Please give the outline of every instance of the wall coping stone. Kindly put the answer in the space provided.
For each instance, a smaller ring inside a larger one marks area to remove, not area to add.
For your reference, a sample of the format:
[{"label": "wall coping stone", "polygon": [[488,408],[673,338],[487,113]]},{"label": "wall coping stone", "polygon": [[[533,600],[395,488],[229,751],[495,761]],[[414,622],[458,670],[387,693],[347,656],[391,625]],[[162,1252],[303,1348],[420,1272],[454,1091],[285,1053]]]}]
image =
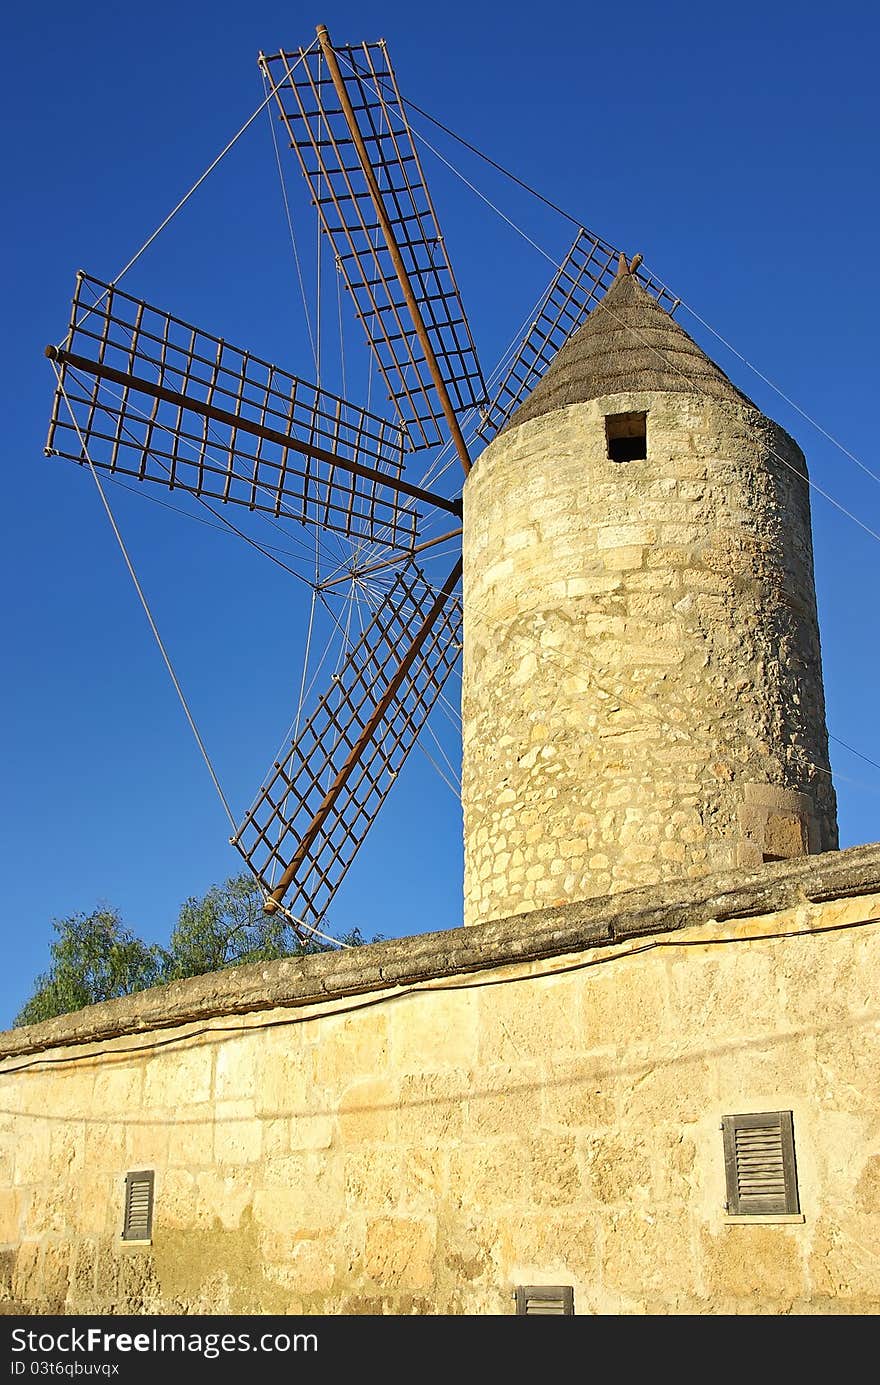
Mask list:
[{"label": "wall coping stone", "polygon": [[284,1007],[298,1007],[520,963],[527,963],[700,925],[773,913],[801,905],[880,892],[880,843],[711,874],[694,881],[666,882],[609,896],[544,908],[493,921],[378,942],[344,950],[231,967],[98,1004],[43,1022],[0,1033],[0,1060],[59,1047],[91,1043],[212,1018]]}]

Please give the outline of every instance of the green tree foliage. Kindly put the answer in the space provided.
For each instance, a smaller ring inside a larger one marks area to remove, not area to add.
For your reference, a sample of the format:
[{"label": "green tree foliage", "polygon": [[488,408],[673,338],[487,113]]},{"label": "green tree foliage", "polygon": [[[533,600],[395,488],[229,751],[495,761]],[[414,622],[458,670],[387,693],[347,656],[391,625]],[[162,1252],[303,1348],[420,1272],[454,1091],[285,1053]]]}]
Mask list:
[{"label": "green tree foliage", "polygon": [[52,961],[49,971],[37,977],[34,993],[15,1018],[15,1025],[35,1023],[97,1002],[132,993],[154,985],[164,977],[166,958],[161,948],[147,946],[124,925],[117,911],[111,908],[98,908],[90,914],[79,913],[53,923],[58,937],[50,946]]},{"label": "green tree foliage", "polygon": [[[280,911],[268,916],[264,911],[261,889],[248,875],[240,875],[210,888],[203,898],[191,897],[183,905],[168,948],[143,943],[122,921],[116,909],[104,908],[53,922],[58,938],[51,945],[52,963],[48,971],[37,978],[34,993],[13,1021],[17,1025],[36,1023],[97,1002],[140,991],[154,985],[219,970],[234,964],[272,960],[291,955],[328,951],[331,945],[317,938],[302,943]],[[367,941],[356,927],[339,938],[344,946],[360,946]]]},{"label": "green tree foliage", "polygon": [[203,898],[191,897],[182,906],[177,925],[171,936],[167,980],[178,979],[210,972],[238,963],[273,960],[296,952],[325,950],[326,945],[302,944],[281,912],[269,915],[264,912],[262,895],[256,883],[246,874],[227,880],[223,886],[213,886]]}]

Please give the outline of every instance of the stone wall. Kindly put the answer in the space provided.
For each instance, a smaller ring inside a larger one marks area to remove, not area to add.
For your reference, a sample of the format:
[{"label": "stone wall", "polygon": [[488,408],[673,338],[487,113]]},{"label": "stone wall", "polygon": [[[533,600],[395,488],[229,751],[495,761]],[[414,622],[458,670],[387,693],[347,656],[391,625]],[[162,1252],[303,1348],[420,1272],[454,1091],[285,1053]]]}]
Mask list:
[{"label": "stone wall", "polygon": [[[645,884],[836,847],[836,808],[829,770],[805,466],[801,451],[784,432],[748,405],[679,393],[630,393],[570,406],[504,431],[478,459],[464,489],[463,799],[465,819],[465,921],[469,923]],[[647,459],[617,464],[606,456],[605,414],[647,411]]]},{"label": "stone wall", "polygon": [[[880,1068],[879,1064],[880,846],[793,861],[356,950],[217,973],[0,1036],[0,1297],[6,1312],[511,1314],[517,1284],[571,1284],[577,1313],[877,1312],[880,1303]],[[803,1221],[734,1223],[727,1220],[720,1120],[727,1113],[792,1110]],[[120,1240],[125,1174],[155,1169],[153,1243],[137,1246]]]}]

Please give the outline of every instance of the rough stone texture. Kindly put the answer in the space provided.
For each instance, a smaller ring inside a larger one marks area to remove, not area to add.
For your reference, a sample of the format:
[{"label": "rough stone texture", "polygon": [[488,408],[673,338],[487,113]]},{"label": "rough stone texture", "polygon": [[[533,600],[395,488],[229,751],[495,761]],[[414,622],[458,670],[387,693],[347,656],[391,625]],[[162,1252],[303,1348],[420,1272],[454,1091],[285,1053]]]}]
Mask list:
[{"label": "rough stone texture", "polygon": [[[173,986],[3,1036],[0,1070],[0,1309],[36,1313],[511,1313],[516,1284],[572,1283],[578,1313],[874,1313],[880,1309],[880,1070],[877,1063],[880,966],[880,845],[630,895],[330,957],[246,968]],[[722,1114],[792,1109],[804,1223],[732,1225],[725,1220]],[[119,1239],[125,1173],[154,1167],[157,1191],[152,1246],[127,1246]]]},{"label": "rough stone texture", "polygon": [[722,371],[641,285],[632,274],[619,271],[617,278],[584,323],[561,348],[538,384],[506,424],[507,429],[575,403],[635,390],[692,393],[751,404]]},{"label": "rough stone texture", "polygon": [[[668,390],[617,393],[570,404],[506,429],[479,458],[466,482],[464,504],[463,800],[465,823],[465,922],[470,924],[540,907],[783,856],[833,849],[837,845],[836,806],[829,772],[805,462],[794,441],[730,388],[722,397]],[[607,458],[605,415],[646,411],[648,459],[617,463]]]},{"label": "rough stone texture", "polygon": [[[519,961],[539,960],[582,949],[674,930],[697,923],[779,911],[796,905],[870,894],[880,891],[880,843],[812,857],[781,861],[748,871],[737,870],[694,881],[631,890],[607,899],[581,901],[487,923],[464,931],[458,928],[357,947],[350,950],[234,967],[99,1004],[44,1022],[0,1033],[0,1059],[155,1030],[226,1015],[249,1014],[277,1007],[295,1007],[457,975]],[[103,1070],[96,1079],[95,1096],[109,1107],[140,1102],[141,1072]],[[427,1064],[437,1061],[437,1036],[430,1027],[418,1033]],[[446,1034],[442,1047],[448,1062],[459,1062],[460,1035]],[[224,1096],[225,1060],[220,1059],[217,1095]],[[361,1055],[366,1063],[382,1056],[368,1051]],[[290,1075],[280,1070],[276,1079],[283,1084]],[[239,1055],[234,1068],[240,1078],[242,1059]]]}]

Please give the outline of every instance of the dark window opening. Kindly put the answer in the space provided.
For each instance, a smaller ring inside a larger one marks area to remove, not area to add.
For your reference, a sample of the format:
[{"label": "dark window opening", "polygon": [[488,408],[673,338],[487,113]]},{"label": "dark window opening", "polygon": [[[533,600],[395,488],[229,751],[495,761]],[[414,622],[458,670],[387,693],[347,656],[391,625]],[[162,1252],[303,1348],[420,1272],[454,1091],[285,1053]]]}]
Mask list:
[{"label": "dark window opening", "polygon": [[791,1110],[750,1114],[730,1115],[722,1117],[728,1213],[732,1216],[750,1216],[799,1214],[799,1204],[793,1134],[793,1120]]},{"label": "dark window opening", "polygon": [[154,1191],[154,1170],[127,1173],[125,1187],[125,1203],[122,1239],[138,1241],[150,1241],[152,1232],[153,1199]]},{"label": "dark window opening", "polygon": [[624,462],[647,459],[647,413],[641,412],[607,415],[605,419],[607,454],[610,459],[616,462]]},{"label": "dark window opening", "polygon": [[516,1315],[574,1315],[573,1298],[573,1286],[518,1286],[515,1291],[516,1305]]}]

